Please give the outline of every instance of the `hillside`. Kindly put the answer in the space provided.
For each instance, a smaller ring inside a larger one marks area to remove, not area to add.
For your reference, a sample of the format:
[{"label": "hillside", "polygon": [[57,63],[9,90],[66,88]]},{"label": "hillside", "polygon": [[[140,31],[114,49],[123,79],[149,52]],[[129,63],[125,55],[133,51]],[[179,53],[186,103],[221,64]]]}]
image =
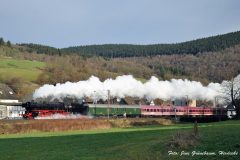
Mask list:
[{"label": "hillside", "polygon": [[190,54],[178,55],[179,54],[171,55],[165,55],[149,57],[138,57],[120,58],[116,58],[113,60],[123,61],[141,64],[147,66],[153,70],[153,72],[163,79],[180,78],[186,78],[200,81],[203,83],[207,84],[209,81],[221,83],[223,79],[224,80],[229,80],[236,76],[236,75],[240,74],[240,45],[236,45],[236,46],[225,49],[220,51],[199,53],[195,55]]},{"label": "hillside", "polygon": [[[208,41],[211,49],[221,38],[221,42],[228,42],[229,47],[224,49],[216,48],[218,51],[205,52],[200,53],[184,54],[158,55],[131,57],[126,57],[124,56],[112,58],[97,56],[81,56],[81,54],[66,54],[63,49],[57,49],[53,47],[32,44],[12,45],[14,44],[5,43],[0,45],[0,83],[4,83],[10,85],[18,94],[21,99],[30,93],[39,86],[47,83],[49,84],[62,83],[69,81],[75,82],[81,80],[85,80],[94,75],[98,77],[102,80],[109,78],[115,78],[116,76],[130,74],[136,78],[145,81],[153,76],[155,76],[163,80],[168,80],[174,78],[186,78],[192,80],[196,80],[206,84],[210,82],[222,82],[222,80],[229,80],[240,73],[240,44],[234,45],[239,39],[239,32],[235,32],[224,35],[207,38],[203,42]],[[197,44],[195,42],[200,42],[204,39],[194,41],[186,42],[187,43]],[[214,44],[209,42],[215,38]]]},{"label": "hillside", "polygon": [[32,58],[28,57],[29,53],[20,51],[22,48],[18,46],[14,45],[9,46],[5,45],[0,45],[0,83],[2,83],[6,84],[12,88],[16,93],[19,99],[20,98],[27,98],[26,96],[30,95],[34,89],[38,88],[39,84],[36,82],[39,76],[40,75],[45,72],[44,70],[46,66],[46,63],[35,60],[34,56],[31,54]]},{"label": "hillside", "polygon": [[236,31],[238,32],[233,32],[221,35],[214,36],[185,42],[180,43],[168,44],[160,44],[144,45],[122,44],[111,44],[97,45],[77,46],[59,49],[50,46],[46,46],[38,44],[20,44],[18,45],[26,47],[26,51],[32,53],[30,52],[35,52],[39,54],[44,53],[42,54],[55,55],[72,54],[76,54],[87,57],[98,56],[111,58],[120,57],[132,57],[151,56],[158,55],[191,54],[195,55],[198,53],[219,51],[227,48],[232,47],[240,43],[240,31]]},{"label": "hillside", "polygon": [[63,83],[67,81],[76,81],[89,79],[88,78],[93,75],[98,76],[102,80],[109,78],[113,78],[119,75],[126,74],[131,74],[135,75],[135,77],[143,79],[150,77],[153,73],[149,68],[140,64],[130,62],[126,62],[106,60],[100,57],[96,57],[86,58],[80,56],[74,55],[50,55],[37,53],[37,51],[33,49],[30,53],[29,48],[24,46],[14,45],[9,46],[5,45],[0,45],[0,83],[5,83],[12,87],[17,94],[20,99],[24,99],[30,94],[34,91],[34,89],[44,84],[49,83],[47,84]]},{"label": "hillside", "polygon": [[240,31],[234,32],[222,35],[219,35],[206,38],[203,38],[186,42],[179,43],[173,44],[164,44],[142,45],[119,44],[92,45],[86,46],[80,46],[72,47],[61,49],[61,53],[74,53],[86,56],[94,56],[92,55],[107,57],[132,57],[147,56],[162,55],[185,54],[192,54],[194,55],[198,53],[217,51],[225,49],[235,45],[240,44]]},{"label": "hillside", "polygon": [[36,82],[36,81],[40,74],[44,72],[43,70],[45,67],[45,63],[43,62],[25,60],[21,60],[8,57],[0,57],[0,82],[9,85],[16,93],[19,99],[20,98],[27,98],[26,96],[30,95],[34,89],[38,88],[39,86]]},{"label": "hillside", "polygon": [[5,81],[14,77],[18,77],[23,79],[23,80],[32,82],[36,81],[37,77],[42,73],[42,69],[45,67],[45,63],[36,61],[22,60],[14,59],[10,57],[6,57],[4,58],[0,58],[0,79],[4,81]]}]

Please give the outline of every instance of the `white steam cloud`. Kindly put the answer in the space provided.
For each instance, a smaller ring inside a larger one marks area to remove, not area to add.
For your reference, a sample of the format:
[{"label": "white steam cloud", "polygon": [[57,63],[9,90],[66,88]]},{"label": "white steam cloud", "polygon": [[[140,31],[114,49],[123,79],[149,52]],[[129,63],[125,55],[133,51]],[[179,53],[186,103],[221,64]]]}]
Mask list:
[{"label": "white steam cloud", "polygon": [[90,97],[96,99],[107,99],[107,90],[109,90],[112,97],[123,98],[127,96],[134,97],[142,98],[146,98],[150,100],[158,98],[166,100],[169,99],[177,99],[187,97],[191,99],[212,100],[213,101],[215,97],[220,95],[221,85],[218,83],[211,83],[207,86],[203,86],[200,82],[186,80],[177,79],[173,79],[169,81],[162,81],[155,77],[151,77],[151,79],[144,83],[140,81],[135,79],[132,75],[122,75],[124,76],[119,76],[115,79],[108,79],[102,82],[97,77],[93,76],[85,81],[80,81],[75,83],[67,82],[63,84],[49,85],[48,84],[44,85],[35,91],[33,97],[34,99],[39,98],[48,98],[46,97],[62,98],[68,96],[72,96],[77,98]]}]

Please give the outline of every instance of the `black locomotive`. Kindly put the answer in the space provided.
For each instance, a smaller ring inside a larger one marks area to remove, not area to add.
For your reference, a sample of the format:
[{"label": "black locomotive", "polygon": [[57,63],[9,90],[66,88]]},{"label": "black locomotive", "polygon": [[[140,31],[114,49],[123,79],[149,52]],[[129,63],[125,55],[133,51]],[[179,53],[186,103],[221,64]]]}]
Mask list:
[{"label": "black locomotive", "polygon": [[26,110],[25,114],[23,116],[24,118],[29,119],[33,119],[36,117],[45,117],[50,116],[54,114],[59,114],[63,115],[76,114],[87,115],[89,108],[87,103],[81,102],[82,103],[76,102],[68,103],[68,104],[61,102],[26,102],[28,103],[23,103],[22,105]]}]

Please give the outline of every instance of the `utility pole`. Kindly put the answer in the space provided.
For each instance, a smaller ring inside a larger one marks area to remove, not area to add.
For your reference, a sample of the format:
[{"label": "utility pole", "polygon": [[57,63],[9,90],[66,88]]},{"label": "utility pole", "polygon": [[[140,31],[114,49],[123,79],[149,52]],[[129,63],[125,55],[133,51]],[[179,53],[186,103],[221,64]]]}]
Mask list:
[{"label": "utility pole", "polygon": [[94,91],[94,99],[93,103],[95,104],[95,117],[96,115],[96,102],[97,104],[96,95],[96,91]]},{"label": "utility pole", "polygon": [[188,103],[189,99],[188,101],[188,95],[186,95],[186,105],[189,106],[189,101]]},{"label": "utility pole", "polygon": [[177,121],[176,110],[176,106],[174,106],[175,119],[176,123]]},{"label": "utility pole", "polygon": [[108,96],[108,121],[109,119],[109,115],[110,103],[110,90],[107,90]]},{"label": "utility pole", "polygon": [[214,97],[214,108],[217,108],[218,106],[218,97],[216,97],[218,96]]}]

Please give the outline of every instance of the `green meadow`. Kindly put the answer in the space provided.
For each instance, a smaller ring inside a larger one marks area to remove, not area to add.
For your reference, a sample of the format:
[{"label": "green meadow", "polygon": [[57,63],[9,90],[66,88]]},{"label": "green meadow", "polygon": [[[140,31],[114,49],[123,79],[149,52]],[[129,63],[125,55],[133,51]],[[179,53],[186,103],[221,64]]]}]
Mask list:
[{"label": "green meadow", "polygon": [[39,75],[40,74],[42,73],[42,69],[44,68],[46,64],[42,62],[26,60],[18,60],[10,58],[0,58],[0,77],[2,80],[6,80],[15,77],[19,77],[26,81],[28,81],[32,82],[36,80]]},{"label": "green meadow", "polygon": [[[23,160],[93,160],[97,159],[102,160],[130,160],[136,160],[175,159],[223,159],[236,160],[240,158],[240,121],[223,121],[225,122],[204,123],[198,124],[198,130],[199,138],[195,144],[184,148],[175,148],[168,145],[169,143],[177,133],[189,133],[193,132],[193,124],[175,124],[167,126],[158,125],[152,126],[145,126],[125,128],[117,128],[94,130],[59,132],[38,132],[0,135],[0,159],[7,160],[12,160],[14,159]],[[211,156],[191,155],[192,151],[204,152],[204,151],[217,153],[217,155]],[[182,151],[191,153],[189,155],[182,156],[178,155],[168,155],[169,151],[177,152],[180,154]],[[232,152],[236,151],[239,155],[218,155],[218,151]]]}]

